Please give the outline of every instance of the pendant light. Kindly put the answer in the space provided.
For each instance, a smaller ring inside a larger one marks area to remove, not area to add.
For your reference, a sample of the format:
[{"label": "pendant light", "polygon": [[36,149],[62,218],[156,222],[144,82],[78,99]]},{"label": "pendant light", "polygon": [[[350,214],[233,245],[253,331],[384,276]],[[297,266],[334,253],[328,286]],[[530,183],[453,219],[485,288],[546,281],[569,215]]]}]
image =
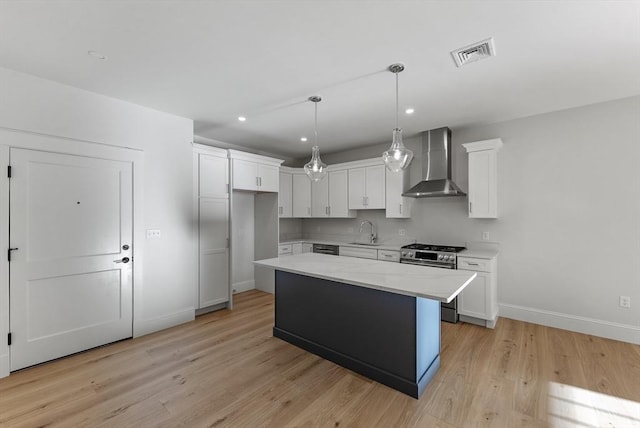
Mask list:
[{"label": "pendant light", "polygon": [[312,96],[308,99],[315,104],[315,142],[312,148],[312,158],[304,167],[305,172],[311,180],[317,182],[323,179],[327,174],[327,165],[320,159],[318,143],[317,118],[317,113],[318,103],[322,100],[320,96]]},{"label": "pendant light", "polygon": [[408,167],[413,158],[413,152],[405,147],[402,141],[402,131],[399,127],[398,122],[399,113],[398,94],[398,74],[404,70],[404,65],[400,63],[390,65],[388,70],[396,75],[396,126],[393,130],[393,134],[391,147],[382,154],[382,158],[387,168],[388,169],[393,172],[398,172]]}]

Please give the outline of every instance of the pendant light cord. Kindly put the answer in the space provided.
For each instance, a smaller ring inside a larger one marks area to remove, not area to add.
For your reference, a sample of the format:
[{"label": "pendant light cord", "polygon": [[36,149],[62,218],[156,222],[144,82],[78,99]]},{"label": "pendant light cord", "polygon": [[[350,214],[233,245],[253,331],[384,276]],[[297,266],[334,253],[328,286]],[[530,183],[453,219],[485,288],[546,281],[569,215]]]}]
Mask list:
[{"label": "pendant light cord", "polygon": [[398,129],[399,119],[399,108],[398,83],[398,73],[395,73],[396,81],[396,129]]},{"label": "pendant light cord", "polygon": [[314,102],[315,106],[315,131],[314,129],[315,137],[315,145],[317,148],[318,143],[318,139],[317,120],[317,112],[318,102]]}]

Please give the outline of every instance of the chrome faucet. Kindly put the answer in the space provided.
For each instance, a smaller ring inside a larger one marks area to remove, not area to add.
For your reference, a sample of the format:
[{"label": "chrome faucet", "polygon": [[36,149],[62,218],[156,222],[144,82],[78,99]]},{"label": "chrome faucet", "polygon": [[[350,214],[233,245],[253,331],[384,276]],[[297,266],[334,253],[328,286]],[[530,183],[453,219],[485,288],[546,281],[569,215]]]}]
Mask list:
[{"label": "chrome faucet", "polygon": [[372,222],[368,220],[364,220],[363,222],[362,220],[360,227],[359,232],[362,233],[365,224],[369,224],[371,227],[370,242],[372,245],[375,241],[377,237],[376,235],[375,226]]}]

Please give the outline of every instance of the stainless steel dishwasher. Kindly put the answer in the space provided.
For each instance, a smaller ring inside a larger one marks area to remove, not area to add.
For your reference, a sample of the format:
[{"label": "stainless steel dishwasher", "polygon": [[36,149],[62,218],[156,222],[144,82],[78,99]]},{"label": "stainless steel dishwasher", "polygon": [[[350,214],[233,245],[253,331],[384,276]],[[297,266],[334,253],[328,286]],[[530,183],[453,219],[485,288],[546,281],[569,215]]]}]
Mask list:
[{"label": "stainless steel dishwasher", "polygon": [[325,244],[313,244],[313,248],[312,249],[313,253],[318,253],[332,255],[339,255],[339,246],[335,245]]}]

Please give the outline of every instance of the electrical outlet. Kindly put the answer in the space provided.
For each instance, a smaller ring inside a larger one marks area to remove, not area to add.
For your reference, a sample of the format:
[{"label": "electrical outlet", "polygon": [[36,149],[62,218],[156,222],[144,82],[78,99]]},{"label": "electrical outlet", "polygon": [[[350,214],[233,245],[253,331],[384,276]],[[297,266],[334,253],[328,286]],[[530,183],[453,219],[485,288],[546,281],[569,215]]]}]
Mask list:
[{"label": "electrical outlet", "polygon": [[406,232],[406,230],[404,229],[399,229],[399,236],[405,236]]},{"label": "electrical outlet", "polygon": [[489,234],[489,232],[488,231],[484,231],[483,233],[482,231],[482,240],[484,241],[488,241],[490,239]]},{"label": "electrical outlet", "polygon": [[628,296],[619,296],[619,306],[625,308],[630,308],[631,306],[631,298]]},{"label": "electrical outlet", "polygon": [[149,239],[156,239],[161,237],[161,231],[158,229],[147,229],[146,232],[146,238]]},{"label": "electrical outlet", "polygon": [[316,232],[320,232],[321,231],[321,227],[319,226],[316,227]]}]

